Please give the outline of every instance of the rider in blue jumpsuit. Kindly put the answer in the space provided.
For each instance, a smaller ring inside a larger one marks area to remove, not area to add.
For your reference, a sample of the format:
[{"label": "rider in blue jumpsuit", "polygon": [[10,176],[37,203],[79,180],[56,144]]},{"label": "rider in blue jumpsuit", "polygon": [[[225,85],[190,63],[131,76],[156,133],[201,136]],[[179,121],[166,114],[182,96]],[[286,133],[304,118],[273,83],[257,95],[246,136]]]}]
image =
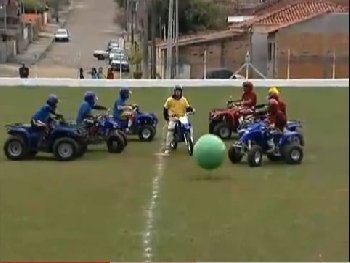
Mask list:
[{"label": "rider in blue jumpsuit", "polygon": [[48,127],[51,116],[62,117],[62,115],[55,112],[58,104],[59,102],[58,97],[54,94],[50,94],[47,99],[46,104],[40,107],[34,114],[31,119],[31,127],[39,132],[38,146],[40,145],[48,131]]},{"label": "rider in blue jumpsuit", "polygon": [[127,102],[130,96],[131,92],[127,87],[124,87],[120,89],[119,95],[114,104],[113,112],[113,116],[115,120],[119,122],[123,122],[127,123],[128,128],[130,128],[131,124],[132,124],[130,118],[129,119],[130,112],[133,108],[132,106],[127,104]]},{"label": "rider in blue jumpsuit", "polygon": [[98,99],[95,93],[91,91],[87,91],[84,95],[84,100],[80,105],[76,119],[76,123],[78,124],[82,124],[85,119],[93,117],[92,116],[92,110],[107,110],[107,108],[103,106],[97,105],[96,104],[96,100]]}]

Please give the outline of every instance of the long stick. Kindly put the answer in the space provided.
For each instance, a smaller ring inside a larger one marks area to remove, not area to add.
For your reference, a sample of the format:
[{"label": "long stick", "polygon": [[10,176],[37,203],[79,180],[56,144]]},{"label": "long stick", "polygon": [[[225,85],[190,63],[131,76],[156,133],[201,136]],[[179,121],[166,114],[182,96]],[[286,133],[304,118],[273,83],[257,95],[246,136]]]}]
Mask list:
[{"label": "long stick", "polygon": [[173,42],[172,31],[173,13],[173,7],[174,3],[173,0],[169,0],[169,6],[168,23],[168,27],[167,46],[167,69],[166,73],[167,79],[171,79],[171,75],[172,57],[172,40]]},{"label": "long stick", "polygon": [[287,64],[287,79],[290,79],[290,49],[288,49],[288,56],[287,61],[288,59]]},{"label": "long stick", "polygon": [[176,78],[179,78],[179,12],[178,7],[179,3],[178,1],[180,0],[176,0],[175,3],[175,38],[176,40],[175,44],[176,50],[175,48],[176,66]]}]

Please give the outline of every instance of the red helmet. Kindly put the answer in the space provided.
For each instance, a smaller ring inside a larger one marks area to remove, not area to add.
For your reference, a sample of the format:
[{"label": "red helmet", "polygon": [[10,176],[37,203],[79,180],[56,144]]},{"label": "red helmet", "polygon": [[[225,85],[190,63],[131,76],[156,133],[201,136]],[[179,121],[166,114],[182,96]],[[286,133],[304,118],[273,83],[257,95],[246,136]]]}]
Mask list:
[{"label": "red helmet", "polygon": [[252,83],[249,81],[244,81],[243,83],[243,87],[244,91],[248,92],[252,91],[254,87]]}]

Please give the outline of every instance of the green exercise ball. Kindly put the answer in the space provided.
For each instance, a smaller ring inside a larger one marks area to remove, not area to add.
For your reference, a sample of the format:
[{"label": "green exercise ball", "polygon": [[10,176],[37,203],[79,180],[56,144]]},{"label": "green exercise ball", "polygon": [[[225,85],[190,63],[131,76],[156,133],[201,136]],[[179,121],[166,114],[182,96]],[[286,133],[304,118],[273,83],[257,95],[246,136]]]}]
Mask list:
[{"label": "green exercise ball", "polygon": [[194,147],[194,153],[193,155],[197,163],[201,168],[209,170],[215,169],[219,167],[223,162],[225,158],[226,147],[223,141],[217,136],[209,134],[207,134],[200,137],[196,143]]}]

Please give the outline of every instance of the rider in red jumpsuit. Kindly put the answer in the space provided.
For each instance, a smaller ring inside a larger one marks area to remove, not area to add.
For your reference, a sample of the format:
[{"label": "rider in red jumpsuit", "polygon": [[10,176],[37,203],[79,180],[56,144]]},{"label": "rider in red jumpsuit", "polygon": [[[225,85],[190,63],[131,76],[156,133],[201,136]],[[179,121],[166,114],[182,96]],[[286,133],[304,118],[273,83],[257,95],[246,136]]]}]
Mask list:
[{"label": "rider in red jumpsuit", "polygon": [[257,96],[255,92],[254,91],[254,87],[252,83],[248,81],[245,81],[243,84],[243,93],[241,98],[241,102],[242,106],[252,108],[250,107],[255,107],[257,103]]},{"label": "rider in red jumpsuit", "polygon": [[[249,81],[245,81],[244,83],[243,81],[243,93],[239,102],[243,107],[243,111],[245,109],[247,110],[252,108],[256,106],[257,102],[257,96],[255,92],[254,93],[254,88],[253,84]],[[238,127],[239,119],[242,114],[241,110],[234,113],[234,119],[236,126],[237,127]],[[233,103],[234,102],[230,101],[228,103],[229,105]]]},{"label": "rider in red jumpsuit", "polygon": [[270,135],[272,138],[268,142],[271,147],[271,151],[275,151],[277,148],[278,142],[280,138],[287,123],[287,120],[285,115],[280,109],[279,103],[277,100],[273,99],[269,99],[268,106],[268,113],[269,131]]},{"label": "rider in red jumpsuit", "polygon": [[269,90],[268,99],[274,99],[278,102],[279,108],[287,117],[286,110],[286,103],[283,101],[281,99],[279,95],[279,94],[278,90],[274,91],[276,90],[271,89],[270,88],[271,92]]}]

